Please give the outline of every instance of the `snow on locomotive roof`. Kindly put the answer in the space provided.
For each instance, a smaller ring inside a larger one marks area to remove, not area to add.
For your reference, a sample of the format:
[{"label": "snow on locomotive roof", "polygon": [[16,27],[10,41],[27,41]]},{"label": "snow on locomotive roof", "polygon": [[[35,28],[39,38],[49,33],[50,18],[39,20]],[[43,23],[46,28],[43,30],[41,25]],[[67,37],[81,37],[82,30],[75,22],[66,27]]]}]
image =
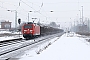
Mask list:
[{"label": "snow on locomotive roof", "polygon": [[33,22],[26,22],[26,24],[33,24]]},{"label": "snow on locomotive roof", "polygon": [[35,26],[37,25],[41,26],[39,24],[32,22],[27,22],[24,24],[34,24]]}]

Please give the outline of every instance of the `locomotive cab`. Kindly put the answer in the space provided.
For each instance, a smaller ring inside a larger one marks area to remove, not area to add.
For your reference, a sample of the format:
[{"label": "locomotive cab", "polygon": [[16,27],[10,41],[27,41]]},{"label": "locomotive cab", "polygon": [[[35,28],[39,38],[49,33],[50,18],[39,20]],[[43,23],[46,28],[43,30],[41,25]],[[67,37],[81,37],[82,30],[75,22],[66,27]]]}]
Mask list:
[{"label": "locomotive cab", "polygon": [[34,37],[38,35],[40,35],[40,26],[34,23],[30,22],[29,22],[25,24],[24,24],[22,28],[22,33],[24,38],[30,38]]}]

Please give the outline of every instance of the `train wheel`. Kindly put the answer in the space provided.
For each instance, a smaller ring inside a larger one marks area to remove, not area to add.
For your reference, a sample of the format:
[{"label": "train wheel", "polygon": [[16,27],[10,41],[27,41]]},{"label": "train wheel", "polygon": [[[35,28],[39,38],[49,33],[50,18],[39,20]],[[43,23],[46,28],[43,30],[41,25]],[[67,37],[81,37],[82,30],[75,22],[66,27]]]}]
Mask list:
[{"label": "train wheel", "polygon": [[31,38],[26,38],[26,40],[29,40]]}]

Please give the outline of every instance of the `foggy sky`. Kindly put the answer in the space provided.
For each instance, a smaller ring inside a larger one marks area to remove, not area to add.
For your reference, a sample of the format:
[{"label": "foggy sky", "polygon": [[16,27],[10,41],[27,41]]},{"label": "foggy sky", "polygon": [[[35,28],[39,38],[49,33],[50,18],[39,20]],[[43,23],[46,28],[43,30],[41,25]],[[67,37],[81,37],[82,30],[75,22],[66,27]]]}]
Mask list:
[{"label": "foggy sky", "polygon": [[[52,21],[64,24],[65,23],[67,22],[70,23],[78,20],[79,22],[79,19],[82,14],[82,7],[80,6],[83,6],[83,15],[85,19],[85,17],[90,18],[90,12],[89,14],[90,10],[90,7],[89,9],[90,4],[90,0],[0,0],[0,20],[8,20],[12,22],[12,23],[14,27],[15,17],[15,11],[14,11],[11,12],[6,10],[16,10],[17,12],[17,18],[21,18],[22,21],[26,21],[27,23],[28,19],[28,13],[29,13],[29,21],[32,21],[31,17],[32,18],[38,18],[35,20],[36,22],[40,20],[40,22],[47,23],[51,22]],[[28,12],[30,11],[32,11],[32,12]],[[52,11],[54,12],[49,12]],[[80,13],[81,11],[81,15]]]}]

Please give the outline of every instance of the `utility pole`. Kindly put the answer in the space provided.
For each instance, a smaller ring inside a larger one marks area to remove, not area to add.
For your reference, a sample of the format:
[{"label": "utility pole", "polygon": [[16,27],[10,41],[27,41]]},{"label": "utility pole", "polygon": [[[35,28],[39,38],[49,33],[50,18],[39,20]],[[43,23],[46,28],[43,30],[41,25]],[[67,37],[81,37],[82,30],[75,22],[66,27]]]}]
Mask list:
[{"label": "utility pole", "polygon": [[81,23],[81,11],[79,9],[80,15],[80,25]]},{"label": "utility pole", "polygon": [[29,12],[28,14],[28,23],[29,21]]},{"label": "utility pole", "polygon": [[17,27],[17,11],[15,9],[15,31]]},{"label": "utility pole", "polygon": [[[71,30],[72,33],[72,22],[70,22]],[[71,18],[70,19],[71,21]]]},{"label": "utility pole", "polygon": [[16,32],[17,24],[17,11],[15,10],[6,10],[8,11],[12,11],[10,12],[14,11],[15,13],[15,30]]},{"label": "utility pole", "polygon": [[88,20],[88,34],[89,32],[89,18]]},{"label": "utility pole", "polygon": [[76,32],[75,21],[74,22],[74,31]]},{"label": "utility pole", "polygon": [[84,23],[83,20],[83,6],[81,6],[82,8],[82,25]]},{"label": "utility pole", "polygon": [[33,12],[31,11],[28,12],[28,23],[29,21],[29,16],[30,16],[29,12]]}]

